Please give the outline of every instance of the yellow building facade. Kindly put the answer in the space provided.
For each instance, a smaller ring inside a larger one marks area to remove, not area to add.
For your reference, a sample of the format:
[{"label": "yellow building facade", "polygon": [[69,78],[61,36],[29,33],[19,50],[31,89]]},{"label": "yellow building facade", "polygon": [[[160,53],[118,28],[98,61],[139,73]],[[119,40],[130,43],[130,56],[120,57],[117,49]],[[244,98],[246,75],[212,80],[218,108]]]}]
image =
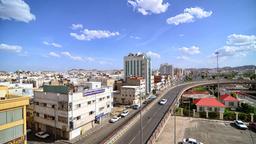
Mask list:
[{"label": "yellow building facade", "polygon": [[5,98],[0,99],[0,143],[15,144],[25,144],[27,143],[26,136],[26,107],[29,103],[29,97],[23,96],[6,95]]}]

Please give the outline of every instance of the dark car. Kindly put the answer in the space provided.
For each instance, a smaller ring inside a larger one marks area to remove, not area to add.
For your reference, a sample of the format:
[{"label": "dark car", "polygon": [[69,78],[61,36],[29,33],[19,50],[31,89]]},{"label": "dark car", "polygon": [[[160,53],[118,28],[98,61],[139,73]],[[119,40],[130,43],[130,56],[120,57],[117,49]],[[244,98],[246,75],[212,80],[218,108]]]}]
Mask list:
[{"label": "dark car", "polygon": [[251,122],[250,124],[249,122],[249,127],[255,131],[256,131],[256,123]]}]

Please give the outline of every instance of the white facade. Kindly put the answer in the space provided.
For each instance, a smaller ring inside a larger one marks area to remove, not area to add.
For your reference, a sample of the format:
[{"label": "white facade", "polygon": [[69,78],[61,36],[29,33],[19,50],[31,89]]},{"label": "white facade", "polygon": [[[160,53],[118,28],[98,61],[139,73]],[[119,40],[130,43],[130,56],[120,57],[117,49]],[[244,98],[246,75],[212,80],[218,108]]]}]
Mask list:
[{"label": "white facade", "polygon": [[[102,118],[106,116],[111,112],[113,100],[112,93],[112,88],[111,87],[107,88],[102,88],[84,91],[85,92],[78,92],[66,94],[62,94],[49,92],[35,92],[34,105],[35,103],[34,109],[35,113],[34,120],[36,124],[36,129],[46,131],[50,133],[54,133],[61,137],[68,139],[72,139],[82,134],[94,126],[96,122],[100,122]],[[58,130],[55,132],[55,128]]]},{"label": "white facade", "polygon": [[16,83],[5,82],[1,82],[0,85],[7,86],[8,88],[8,94],[22,96],[27,96],[32,97],[34,96],[33,89],[33,84]]},{"label": "white facade", "polygon": [[101,88],[101,82],[85,82],[85,86],[86,86],[90,89],[96,89]]}]

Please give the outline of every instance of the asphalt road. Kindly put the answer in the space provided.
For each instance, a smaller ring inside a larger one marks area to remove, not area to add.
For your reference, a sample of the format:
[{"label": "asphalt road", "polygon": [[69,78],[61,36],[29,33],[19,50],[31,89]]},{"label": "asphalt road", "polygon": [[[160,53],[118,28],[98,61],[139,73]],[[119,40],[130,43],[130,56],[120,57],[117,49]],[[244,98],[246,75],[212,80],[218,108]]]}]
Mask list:
[{"label": "asphalt road", "polygon": [[103,124],[102,124],[100,129],[98,129],[89,135],[83,137],[78,141],[74,144],[97,144],[104,140],[107,136],[108,137],[111,132],[112,132],[124,123],[125,119],[126,119],[132,116],[132,114],[136,112],[136,110],[130,109],[129,108],[129,113],[126,117],[122,118],[118,121],[114,123],[111,123],[107,122]]},{"label": "asphalt road", "polygon": [[[172,104],[175,99],[178,95],[180,91],[184,89],[186,87],[193,84],[187,84],[185,85],[181,85],[174,88],[168,91],[162,98],[164,98],[168,100],[166,104],[164,105],[160,105],[157,103],[156,103],[152,106],[150,110],[149,110],[143,115],[142,120],[142,127],[143,134],[142,132],[143,142],[141,143],[146,143],[146,141],[150,136],[153,132],[159,121],[161,120],[165,113],[169,108]],[[115,142],[117,144],[140,144],[141,142],[140,123],[139,119],[130,129]]]}]

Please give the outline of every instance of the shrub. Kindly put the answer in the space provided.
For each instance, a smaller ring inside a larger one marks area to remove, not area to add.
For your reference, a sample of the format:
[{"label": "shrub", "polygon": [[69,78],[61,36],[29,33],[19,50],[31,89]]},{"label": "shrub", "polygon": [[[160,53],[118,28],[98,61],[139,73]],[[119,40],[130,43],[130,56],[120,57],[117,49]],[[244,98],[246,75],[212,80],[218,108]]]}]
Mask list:
[{"label": "shrub", "polygon": [[243,113],[239,113],[238,115],[238,119],[244,121],[248,121],[246,122],[250,121],[251,117],[250,114]]},{"label": "shrub", "polygon": [[206,112],[199,112],[199,117],[202,118],[206,118]]},{"label": "shrub", "polygon": [[218,115],[219,117],[218,113],[219,112],[208,112],[208,118],[213,119],[218,119],[219,118]]},{"label": "shrub", "polygon": [[225,111],[223,116],[224,120],[235,120],[236,119],[236,115],[235,112]]}]

